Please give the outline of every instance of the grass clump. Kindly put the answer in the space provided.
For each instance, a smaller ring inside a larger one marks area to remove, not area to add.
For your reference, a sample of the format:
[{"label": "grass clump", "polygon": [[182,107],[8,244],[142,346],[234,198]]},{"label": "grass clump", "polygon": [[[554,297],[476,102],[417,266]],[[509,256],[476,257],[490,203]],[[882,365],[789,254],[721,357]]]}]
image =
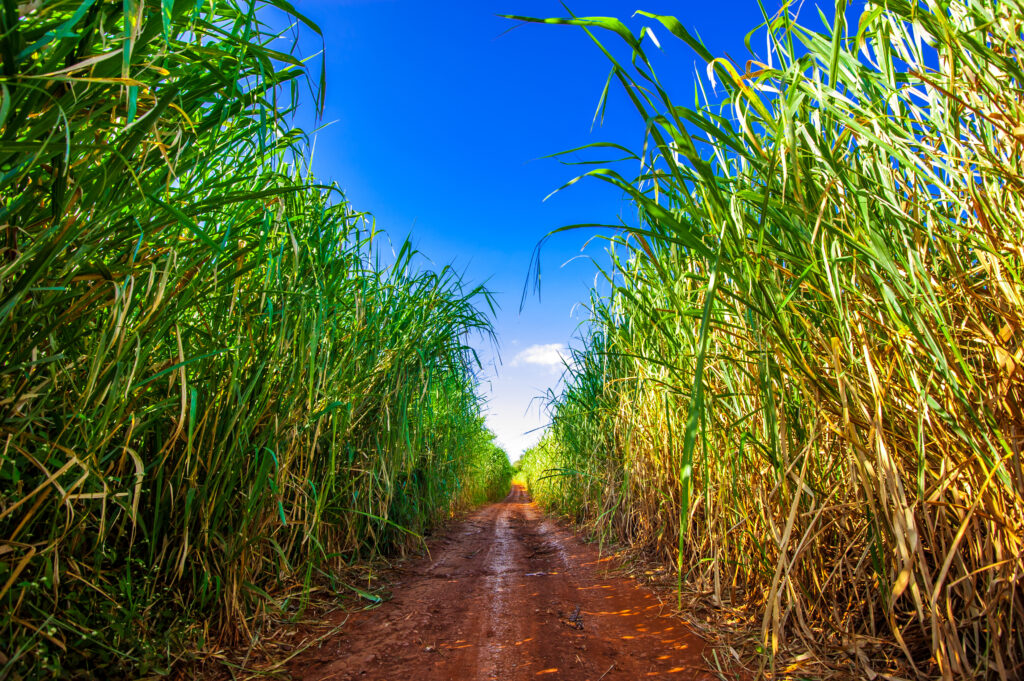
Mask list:
[{"label": "grass clump", "polygon": [[290,588],[300,605],[314,585],[345,592],[336,570],[367,555],[408,545],[457,508],[505,493],[510,472],[483,426],[469,334],[490,335],[491,296],[484,288],[468,288],[451,268],[424,271],[407,243],[389,255],[368,217],[353,210],[335,186],[317,184],[306,169],[307,138],[288,123],[303,87],[320,88],[261,18],[273,7],[308,25],[286,2],[134,0],[119,3],[42,1],[0,7],[0,536],[0,678],[112,677],[162,671],[186,650],[211,650],[253,636],[277,593]]},{"label": "grass clump", "polygon": [[[816,660],[872,677],[882,673],[928,678],[1018,678],[1024,670],[1024,475],[1021,464],[1024,334],[1022,145],[1024,141],[1024,7],[1014,0],[955,0],[943,3],[891,0],[858,5],[859,17],[843,1],[813,29],[786,5],[747,39],[761,51],[743,64],[715,57],[674,18],[640,13],[647,22],[639,35],[610,17],[547,19],[625,41],[628,60],[602,44],[616,81],[642,117],[643,147],[627,154],[635,176],[614,165],[586,173],[628,194],[638,216],[613,237],[605,285],[591,300],[592,320],[553,404],[550,434],[523,462],[538,497],[594,523],[600,530],[676,565],[680,578],[717,608],[733,608],[753,622],[766,671],[779,676],[808,673]],[[705,61],[718,94],[683,105],[655,72],[654,37],[680,39]]]}]

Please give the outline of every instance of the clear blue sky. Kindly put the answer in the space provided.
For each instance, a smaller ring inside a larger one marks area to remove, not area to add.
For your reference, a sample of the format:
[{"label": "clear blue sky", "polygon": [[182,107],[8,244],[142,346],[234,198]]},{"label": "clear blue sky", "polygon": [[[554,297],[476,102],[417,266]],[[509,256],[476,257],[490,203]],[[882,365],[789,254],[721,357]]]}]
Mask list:
[{"label": "clear blue sky", "polygon": [[[472,283],[487,281],[501,307],[495,323],[503,364],[498,365],[486,344],[478,344],[485,363],[485,392],[489,400],[488,422],[513,461],[536,436],[525,434],[545,421],[532,399],[556,384],[560,371],[557,355],[570,342],[586,313],[573,307],[584,301],[595,274],[593,262],[578,257],[590,234],[579,231],[556,236],[542,251],[542,298],[531,295],[520,313],[520,301],[534,248],[546,232],[566,224],[628,220],[629,208],[609,185],[585,181],[545,201],[547,195],[579,172],[544,156],[591,142],[614,141],[636,149],[642,144],[643,124],[622,96],[612,97],[603,126],[591,129],[596,103],[609,71],[608,63],[580,28],[515,24],[496,15],[567,16],[560,4],[545,0],[470,0],[454,3],[393,0],[293,0],[295,7],[321,26],[325,37],[327,80],[325,127],[317,135],[313,169],[319,178],[338,182],[356,208],[374,213],[378,224],[397,243],[407,235],[435,265],[454,264]],[[617,16],[638,27],[630,17],[636,9],[674,15],[703,38],[713,54],[747,60],[744,35],[762,21],[756,0],[721,0],[717,2],[570,2],[574,14]],[[667,55],[659,73],[680,100],[692,102],[696,73],[704,77],[703,64],[665,30],[655,32]],[[307,29],[300,32],[303,53],[319,51],[319,39]],[[603,250],[599,241],[588,249],[597,258]],[[766,0],[769,13],[778,6]]]}]

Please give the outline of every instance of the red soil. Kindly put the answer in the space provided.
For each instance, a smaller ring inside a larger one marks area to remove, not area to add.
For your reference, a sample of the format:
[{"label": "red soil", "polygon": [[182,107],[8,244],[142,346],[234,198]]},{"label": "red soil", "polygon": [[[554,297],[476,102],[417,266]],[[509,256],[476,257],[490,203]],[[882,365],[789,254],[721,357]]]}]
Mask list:
[{"label": "red soil", "polygon": [[704,645],[657,597],[631,580],[609,574],[610,559],[544,517],[519,486],[502,502],[480,509],[431,545],[431,556],[411,565],[394,586],[394,599],[374,610],[353,615],[337,635],[294,659],[288,668],[293,678],[305,681],[503,680],[602,681],[645,679],[712,680],[702,656]]}]

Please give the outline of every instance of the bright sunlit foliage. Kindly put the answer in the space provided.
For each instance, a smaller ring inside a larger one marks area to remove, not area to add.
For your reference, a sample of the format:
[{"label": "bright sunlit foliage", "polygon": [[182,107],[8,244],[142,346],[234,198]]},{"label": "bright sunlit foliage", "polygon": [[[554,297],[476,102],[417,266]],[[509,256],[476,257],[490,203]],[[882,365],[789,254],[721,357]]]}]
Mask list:
[{"label": "bright sunlit foliage", "polygon": [[367,217],[354,211],[335,187],[317,185],[304,168],[308,140],[288,123],[300,93],[312,84],[305,66],[280,49],[260,17],[268,1],[5,2],[0,20],[0,485],[0,678],[50,678],[82,673],[97,679],[162,670],[184,650],[208,650],[252,636],[288,589],[292,617],[315,586],[346,593],[336,569],[379,552],[418,543],[420,533],[464,506],[507,493],[511,467],[483,425],[469,335],[490,335],[491,294],[481,288],[468,289],[452,269],[423,270],[408,243],[393,254]]},{"label": "bright sunlit foliage", "polygon": [[799,24],[786,7],[749,38],[762,54],[742,63],[714,57],[673,18],[645,15],[662,44],[674,34],[708,63],[705,104],[683,104],[656,75],[655,42],[612,19],[547,20],[586,27],[614,61],[624,40],[628,58],[613,64],[613,76],[642,115],[646,145],[630,155],[635,178],[605,169],[589,173],[628,194],[640,218],[613,240],[606,285],[591,300],[592,322],[567,371],[565,390],[552,402],[553,425],[543,442],[524,457],[521,474],[550,506],[590,521],[602,532],[677,566],[688,587],[755,623],[769,671],[791,673],[816,660],[848,660],[861,675],[1015,679],[1024,665],[1022,420],[1024,336],[1023,8],[1016,0],[957,0],[945,3],[890,0],[850,8],[842,1],[824,29],[806,4]]}]

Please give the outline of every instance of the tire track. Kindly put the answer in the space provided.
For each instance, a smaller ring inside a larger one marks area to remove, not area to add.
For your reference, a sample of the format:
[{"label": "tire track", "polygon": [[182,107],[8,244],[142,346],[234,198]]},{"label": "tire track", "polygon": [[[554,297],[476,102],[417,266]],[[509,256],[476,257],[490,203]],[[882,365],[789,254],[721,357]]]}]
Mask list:
[{"label": "tire track", "polygon": [[595,549],[546,519],[518,485],[503,502],[480,509],[431,544],[431,558],[413,563],[394,586],[394,599],[375,610],[354,615],[340,634],[294,660],[289,669],[294,678],[304,681],[402,680],[519,681],[530,679],[554,680],[713,679],[702,660],[703,642],[687,630],[680,620],[665,614],[658,599],[630,579],[609,575]]}]

